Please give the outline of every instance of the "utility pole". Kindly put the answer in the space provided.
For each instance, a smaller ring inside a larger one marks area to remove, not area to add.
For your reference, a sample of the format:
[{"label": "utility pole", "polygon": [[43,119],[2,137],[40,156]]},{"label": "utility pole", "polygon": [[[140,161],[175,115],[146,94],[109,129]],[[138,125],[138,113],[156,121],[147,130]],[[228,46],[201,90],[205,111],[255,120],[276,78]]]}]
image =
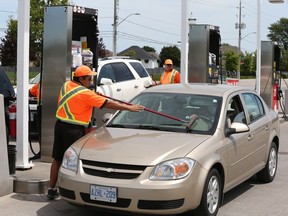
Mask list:
[{"label": "utility pole", "polygon": [[240,70],[241,66],[240,68],[241,62],[241,48],[242,32],[242,28],[243,30],[246,26],[245,23],[242,23],[242,5],[241,0],[240,0],[239,5],[239,23],[237,23],[235,24],[235,28],[238,29],[238,62],[237,75],[237,79],[240,79]]},{"label": "utility pole", "polygon": [[118,35],[117,29],[119,25],[123,22],[129,17],[133,15],[142,15],[139,13],[132,13],[127,16],[119,22],[118,11],[119,13],[119,0],[114,0],[114,23],[112,24],[113,28],[113,56],[117,56],[117,33]]},{"label": "utility pole", "polygon": [[117,31],[118,21],[119,17],[118,19],[119,4],[119,0],[114,0],[114,16],[113,31],[113,56],[116,56],[117,54]]}]

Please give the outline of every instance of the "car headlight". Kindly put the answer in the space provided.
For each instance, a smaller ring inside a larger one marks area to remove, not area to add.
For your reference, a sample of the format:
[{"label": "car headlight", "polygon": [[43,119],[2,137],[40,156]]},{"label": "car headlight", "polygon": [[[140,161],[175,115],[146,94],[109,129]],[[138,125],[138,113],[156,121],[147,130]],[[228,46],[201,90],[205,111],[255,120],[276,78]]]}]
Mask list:
[{"label": "car headlight", "polygon": [[71,147],[69,147],[64,154],[62,162],[62,167],[69,170],[77,172],[78,164],[78,156],[74,149]]},{"label": "car headlight", "polygon": [[191,171],[195,163],[195,161],[189,158],[179,158],[175,159],[163,162],[157,165],[152,172],[149,179],[152,180],[174,180],[183,178],[187,176]]}]

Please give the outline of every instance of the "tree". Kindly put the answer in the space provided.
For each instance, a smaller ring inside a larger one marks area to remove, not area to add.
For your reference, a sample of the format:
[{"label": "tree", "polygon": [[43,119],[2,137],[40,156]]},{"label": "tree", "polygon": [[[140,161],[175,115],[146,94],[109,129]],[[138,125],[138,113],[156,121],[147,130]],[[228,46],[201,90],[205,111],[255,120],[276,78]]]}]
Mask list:
[{"label": "tree", "polygon": [[257,75],[255,73],[253,62],[253,54],[245,52],[245,56],[244,54],[243,58],[241,62],[243,63],[240,65],[241,69],[241,75],[246,76],[253,76]]},{"label": "tree", "polygon": [[238,55],[232,51],[228,51],[223,54],[223,56],[224,58],[226,71],[231,72],[235,71],[237,70],[238,62]]},{"label": "tree", "polygon": [[288,50],[288,19],[286,18],[281,18],[280,20],[275,23],[271,24],[271,25],[269,28],[268,26],[269,32],[267,36],[271,41],[275,41],[276,42],[282,47],[286,50],[287,48]]},{"label": "tree", "polygon": [[2,38],[1,37],[0,52],[0,62],[1,60],[3,66],[16,66],[17,52],[17,21],[15,20],[11,17],[9,17],[7,24],[8,29],[5,31],[6,35]]},{"label": "tree", "polygon": [[156,52],[156,50],[152,47],[147,46],[143,46],[143,48],[141,48],[147,52]]},{"label": "tree", "polygon": [[102,58],[106,57],[106,47],[103,41],[103,38],[99,38],[98,45],[98,54],[100,58]]},{"label": "tree", "polygon": [[181,56],[180,49],[176,46],[171,46],[167,47],[163,47],[159,55],[160,59],[160,64],[163,65],[166,59],[171,59],[173,62],[174,66],[179,67],[180,67],[180,54]]},{"label": "tree", "polygon": [[284,50],[282,50],[282,57],[280,67],[281,72],[282,71],[286,71],[287,73],[288,69],[288,49]]},{"label": "tree", "polygon": [[281,18],[280,20],[275,23],[274,23],[270,25],[272,26],[268,27],[269,30],[269,34],[266,36],[272,41],[273,41],[277,42],[282,49],[282,57],[280,65],[280,70],[285,71],[287,71],[288,69],[287,52],[288,54],[288,19],[286,18]]},{"label": "tree", "polygon": [[[30,61],[36,63],[34,64],[39,65],[41,60],[42,44],[43,33],[44,27],[44,7],[54,5],[67,5],[69,0],[31,0],[30,5],[30,48],[29,53]],[[8,62],[10,66],[16,65],[16,59],[15,57],[12,63],[9,57],[14,55],[17,56],[17,27],[18,21],[10,17],[7,24],[8,29],[4,38],[1,38],[0,50],[2,54],[1,55],[1,59],[2,63],[6,61],[6,57]],[[13,49],[9,49],[9,47],[13,47]],[[5,60],[4,58],[5,53]]]},{"label": "tree", "polygon": [[[30,62],[34,62],[34,65],[39,66],[41,61],[42,49],[44,26],[44,9],[46,6],[59,5],[68,5],[70,1],[66,0],[31,0],[30,5],[30,47],[29,54]],[[2,60],[5,52],[5,56],[10,59],[8,65],[12,66],[16,64],[16,57],[11,58],[8,56],[13,56],[13,54],[17,57],[17,20],[13,20],[11,16],[7,24],[8,29],[5,37],[1,39],[0,50],[0,58],[3,63],[8,61]],[[106,52],[105,47],[102,37],[99,40],[99,57],[106,57]],[[5,51],[6,47],[13,47],[13,50],[10,48]],[[12,59],[14,62],[11,63]]]}]

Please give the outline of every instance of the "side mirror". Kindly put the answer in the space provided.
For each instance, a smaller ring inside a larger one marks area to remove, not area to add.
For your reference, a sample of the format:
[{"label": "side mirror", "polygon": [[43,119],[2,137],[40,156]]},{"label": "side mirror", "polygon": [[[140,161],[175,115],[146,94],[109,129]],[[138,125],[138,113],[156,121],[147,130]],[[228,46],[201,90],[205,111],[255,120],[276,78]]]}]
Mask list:
[{"label": "side mirror", "polygon": [[147,80],[145,80],[144,83],[144,87],[147,88],[151,86],[151,83]]},{"label": "side mirror", "polygon": [[225,134],[226,136],[230,136],[232,134],[239,133],[248,132],[250,130],[248,126],[245,124],[237,122],[233,122],[230,127],[229,127],[225,130]]},{"label": "side mirror", "polygon": [[109,113],[105,113],[102,118],[102,122],[105,123],[109,121],[107,120],[110,120],[113,115],[114,114]]},{"label": "side mirror", "polygon": [[107,78],[101,78],[100,83],[100,85],[112,85],[113,83],[113,81],[111,79]]}]

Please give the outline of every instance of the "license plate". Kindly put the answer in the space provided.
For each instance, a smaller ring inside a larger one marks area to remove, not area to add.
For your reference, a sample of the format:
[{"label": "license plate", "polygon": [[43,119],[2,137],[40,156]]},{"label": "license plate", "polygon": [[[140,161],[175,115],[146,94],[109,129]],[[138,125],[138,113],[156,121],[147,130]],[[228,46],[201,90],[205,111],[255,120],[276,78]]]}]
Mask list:
[{"label": "license plate", "polygon": [[95,200],[107,202],[116,203],[117,201],[117,188],[104,186],[96,185],[91,185],[90,188],[90,198],[91,200]]}]

